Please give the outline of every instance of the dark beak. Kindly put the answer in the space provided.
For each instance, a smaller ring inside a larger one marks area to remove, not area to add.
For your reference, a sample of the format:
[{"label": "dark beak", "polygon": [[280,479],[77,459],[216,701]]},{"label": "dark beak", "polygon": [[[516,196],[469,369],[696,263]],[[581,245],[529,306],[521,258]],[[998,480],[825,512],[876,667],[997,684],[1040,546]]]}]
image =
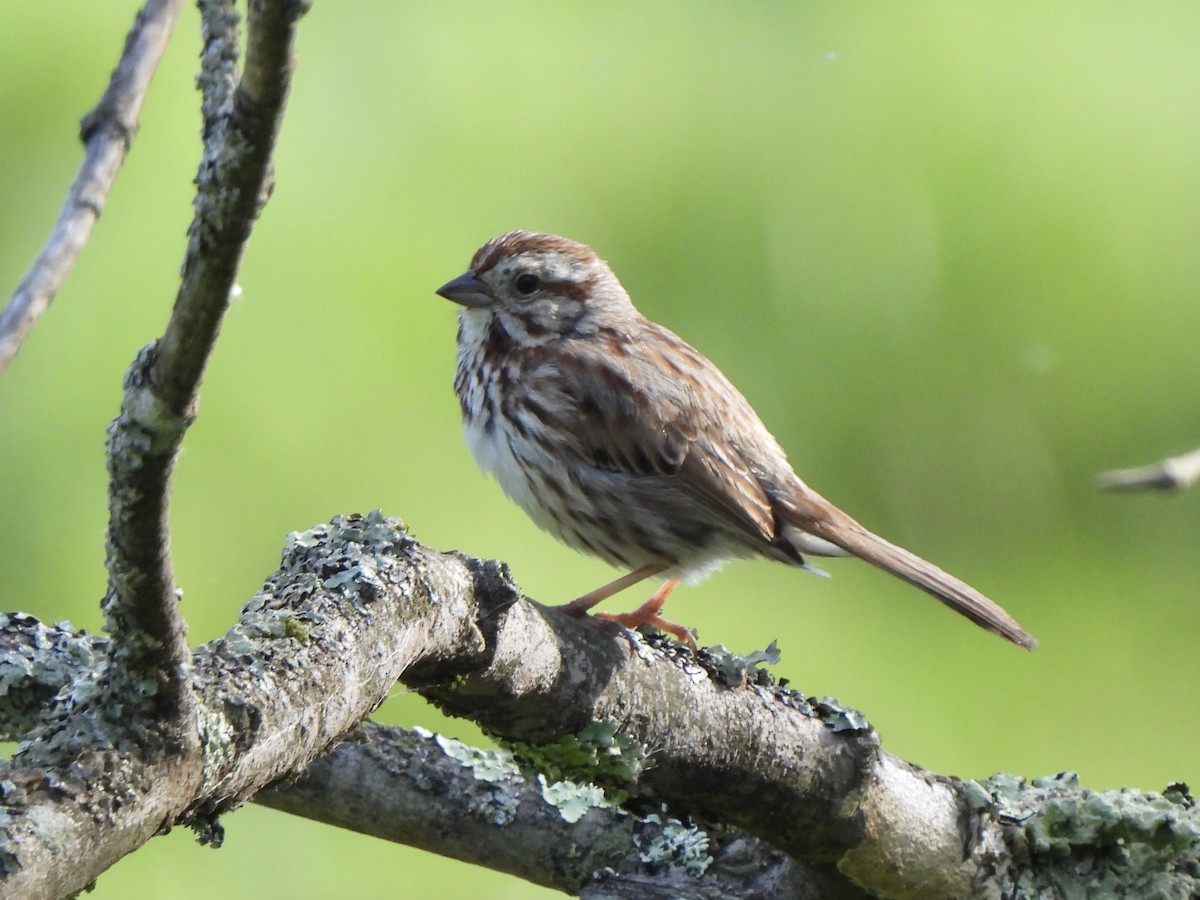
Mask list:
[{"label": "dark beak", "polygon": [[491,304],[493,299],[486,285],[475,276],[473,272],[469,271],[445,284],[436,290],[437,294],[447,299],[467,307],[483,307]]}]

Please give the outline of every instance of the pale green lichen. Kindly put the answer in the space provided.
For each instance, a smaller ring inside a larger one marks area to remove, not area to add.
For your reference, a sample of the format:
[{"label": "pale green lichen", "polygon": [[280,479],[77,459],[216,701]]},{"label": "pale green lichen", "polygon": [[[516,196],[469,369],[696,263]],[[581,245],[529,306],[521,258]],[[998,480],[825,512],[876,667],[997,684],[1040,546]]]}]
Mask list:
[{"label": "pale green lichen", "polygon": [[631,735],[619,731],[619,722],[609,718],[593,722],[577,733],[546,744],[506,743],[516,757],[542,772],[552,781],[569,781],[590,783],[613,789],[623,789],[638,779],[645,765],[646,755],[643,746]]},{"label": "pale green lichen", "polygon": [[[541,769],[536,775],[543,799],[556,809],[565,822],[575,823],[592,808],[619,809],[619,797],[609,797],[602,786],[586,780],[576,781],[562,776],[561,766],[556,766],[554,774]],[[445,754],[471,770],[477,780],[497,784],[514,780],[524,782],[525,775],[516,755],[506,750],[482,750],[448,737],[419,728],[414,730],[418,735],[432,739]],[[617,748],[626,746],[608,725],[598,723],[600,727],[587,730],[566,743],[551,745],[551,756],[559,759],[590,760],[593,767],[599,758],[608,755],[598,748]],[[497,824],[505,824],[516,815],[516,801],[497,792],[474,799],[472,810],[478,814],[484,814]],[[618,749],[610,759],[619,758],[622,752]],[[627,761],[621,771],[629,771]]]},{"label": "pale green lichen", "polygon": [[471,769],[475,779],[496,783],[521,776],[521,771],[510,752],[502,750],[484,750],[476,748],[440,734],[432,735],[437,745],[446,755]]},{"label": "pale green lichen", "polygon": [[321,523],[301,532],[290,532],[285,538],[285,551],[310,549],[327,541],[331,532],[331,526],[326,523]]},{"label": "pale green lichen", "polygon": [[64,693],[77,703],[87,699],[96,689],[96,670],[107,649],[107,643],[103,638],[75,630],[68,621],[47,626],[31,615],[15,612],[0,614],[0,633],[4,639],[4,651],[0,656],[0,737],[12,740],[31,729],[37,721],[51,709],[51,702],[56,694]]},{"label": "pale green lichen", "polygon": [[[259,612],[269,615],[265,607],[284,583],[293,594],[303,592],[306,585],[310,585],[313,592],[336,592],[350,600],[358,609],[363,610],[386,595],[396,579],[399,565],[393,551],[408,541],[405,524],[397,519],[385,517],[379,509],[365,515],[336,516],[327,524],[318,524],[303,532],[293,532],[288,535],[281,563],[280,574],[267,581],[259,595],[245,608],[244,613]],[[315,557],[319,557],[320,575],[310,570]],[[319,623],[313,614],[305,614],[304,621]],[[296,633],[289,631],[286,636],[295,637]]]},{"label": "pale green lichen", "polygon": [[264,609],[252,618],[243,613],[242,622],[232,628],[226,635],[226,649],[250,652],[259,649],[252,639],[272,638],[277,639],[291,638],[306,644],[311,640],[310,629],[303,619],[308,618],[320,618],[310,613],[306,613],[302,616],[290,609]]},{"label": "pale green lichen", "polygon": [[206,707],[200,705],[197,724],[202,746],[202,757],[204,765],[202,794],[206,796],[216,794],[221,777],[228,771],[227,767],[230,761],[235,757],[239,732],[233,716],[228,715],[226,711],[206,711]]},{"label": "pale green lichen", "polygon": [[311,639],[309,630],[296,616],[287,616],[284,625],[284,636],[296,640],[302,644],[308,644]]},{"label": "pale green lichen", "polygon": [[567,780],[549,781],[544,774],[539,774],[538,779],[543,799],[549,804],[555,807],[564,821],[570,824],[574,824],[593,808],[620,810],[619,803],[607,797],[604,790],[595,784],[574,782]]},{"label": "pale green lichen", "polygon": [[[418,727],[413,730],[419,736],[433,741],[445,755],[470,769],[475,780],[498,786],[493,790],[483,790],[471,793],[466,798],[467,808],[474,816],[496,826],[505,826],[515,819],[520,807],[520,799],[516,792],[508,788],[524,783],[524,777],[509,753],[504,751],[475,748],[453,739]],[[424,780],[428,787],[428,779],[416,764],[409,773],[419,785]]]},{"label": "pale green lichen", "polygon": [[992,794],[985,788],[977,782],[973,780],[969,780],[964,783],[964,793],[969,809],[976,811],[986,808],[991,805],[993,801]]},{"label": "pale green lichen", "polygon": [[[566,768],[592,775],[602,771],[626,784],[640,772],[645,759],[641,746],[619,732],[615,720],[603,720],[561,741],[536,747],[521,744],[556,772],[538,771],[535,778],[542,800],[555,809],[565,824],[576,824],[594,809],[624,817],[631,815],[622,807],[624,791],[607,789],[591,780],[579,780],[562,776]],[[497,785],[496,789],[466,799],[471,813],[500,826],[512,822],[519,809],[519,794],[504,789],[503,782],[524,782],[533,775],[519,763],[530,765],[529,757],[500,750],[482,750],[417,726],[412,729],[417,736],[433,741],[444,754],[470,769],[476,779]],[[667,867],[682,867],[691,877],[701,878],[713,862],[708,833],[673,818],[651,814],[628,819],[639,861],[651,870]],[[614,831],[614,853],[620,853],[623,839]],[[583,858],[591,854],[574,847],[569,856]],[[592,871],[590,879],[600,874]]]},{"label": "pale green lichen", "polygon": [[366,519],[367,525],[363,533],[363,541],[369,545],[384,544],[394,544],[400,538],[409,534],[409,528],[401,519],[385,517],[381,509],[374,509],[367,514]]},{"label": "pale green lichen", "polygon": [[807,717],[820,719],[834,732],[870,733],[872,729],[862,712],[842,705],[831,697],[820,699],[809,697],[787,687],[787,679],[776,679],[763,665],[774,665],[781,657],[781,652],[774,640],[765,649],[742,655],[733,653],[721,645],[701,650],[695,659],[716,682],[730,686],[751,685],[767,689],[777,701]]},{"label": "pale green lichen", "polygon": [[394,545],[407,535],[408,529],[404,522],[398,519],[386,517],[378,508],[365,515],[336,516],[328,523],[319,523],[304,531],[288,533],[285,544],[285,551],[309,549],[330,542],[347,542],[360,543],[372,547]]},{"label": "pale green lichen", "polygon": [[996,775],[979,786],[989,793],[995,818],[1003,824],[1016,867],[1015,888],[1018,896],[1074,897],[1079,896],[1117,896],[1160,897],[1193,896],[1200,887],[1200,812],[1184,786],[1175,785],[1162,795],[1128,789],[1104,791],[1081,789],[1076,774],[1067,772],[1029,782],[1011,775]]},{"label": "pale green lichen", "polygon": [[329,590],[334,590],[338,588],[352,584],[363,575],[363,570],[361,566],[355,565],[339,572],[327,578],[323,583],[324,587]]}]

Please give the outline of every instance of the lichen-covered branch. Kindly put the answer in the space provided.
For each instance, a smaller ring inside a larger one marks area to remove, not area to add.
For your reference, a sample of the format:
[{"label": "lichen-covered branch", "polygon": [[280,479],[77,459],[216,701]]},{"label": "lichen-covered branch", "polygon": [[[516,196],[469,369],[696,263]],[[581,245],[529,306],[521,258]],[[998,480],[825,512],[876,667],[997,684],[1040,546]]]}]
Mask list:
[{"label": "lichen-covered branch", "polygon": [[32,730],[44,717],[56,695],[81,675],[95,674],[107,652],[107,642],[98,636],[75,632],[63,624],[48,626],[29,615],[11,613],[0,616],[0,741],[15,741]]},{"label": "lichen-covered branch", "polygon": [[[452,654],[468,659],[485,648],[475,623],[472,572],[460,558],[426,551],[386,520],[354,518],[292,536],[281,565],[226,636],[195,651],[188,686],[196,712],[192,736],[200,751],[195,754],[133,735],[111,747],[97,747],[126,711],[138,708],[140,697],[120,698],[96,688],[99,670],[83,662],[69,677],[0,777],[0,896],[57,897],[79,891],[116,860],[163,829],[184,822],[213,834],[213,820],[275,779],[302,768],[382,702],[401,672]],[[9,617],[0,632],[0,643],[23,640],[30,631],[28,617]],[[18,672],[0,681],[0,697],[14,696],[21,710],[26,679]],[[70,851],[72,866],[62,866],[64,848]]]},{"label": "lichen-covered branch", "polygon": [[1004,826],[1004,837],[1009,850],[1006,870],[997,879],[1010,886],[1005,896],[1046,898],[1101,897],[1200,897],[1200,811],[1185,784],[1169,784],[1161,794],[1128,789],[1101,791],[1082,790],[1074,773],[1065,772],[1029,781],[1002,774],[968,786],[973,805],[983,807]]},{"label": "lichen-covered branch", "polygon": [[1158,463],[1132,468],[1108,471],[1098,476],[1098,481],[1102,489],[1112,491],[1142,491],[1146,490],[1175,491],[1186,490],[1200,480],[1200,448],[1179,456],[1167,458]]},{"label": "lichen-covered branch", "polygon": [[[108,644],[90,643],[81,638],[60,641],[62,653],[44,654],[47,629],[9,617],[12,659],[0,659],[0,678],[14,702],[0,720],[11,730],[26,730],[11,778],[0,783],[0,799],[23,814],[9,814],[0,844],[0,871],[12,877],[14,896],[59,896],[76,892],[106,867],[168,825],[189,815],[199,796],[211,801],[213,771],[228,775],[214,761],[212,732],[196,728],[214,717],[190,678],[192,661],[172,573],[168,520],[170,480],[181,441],[194,416],[198,387],[227,305],[246,240],[269,191],[271,155],[287,95],[296,23],[307,6],[294,0],[266,0],[249,4],[247,75],[237,81],[238,17],[230,1],[206,0],[200,3],[205,42],[201,77],[205,138],[193,219],[180,288],[163,338],[139,351],[127,374],[120,412],[108,430],[109,523],[105,539],[108,585],[103,604]],[[11,306],[8,359],[65,276],[88,234],[134,131],[142,97],[180,7],[180,2],[150,2],[139,16],[105,96],[82,125],[89,152],[52,240]],[[59,683],[53,706],[35,713],[30,703],[49,695]],[[83,667],[83,657],[104,651],[99,666]]]},{"label": "lichen-covered branch", "polygon": [[306,764],[368,715],[390,692],[401,674],[428,665],[430,660],[459,655],[468,659],[486,651],[476,622],[476,589],[471,569],[458,557],[430,551],[407,537],[399,523],[376,515],[341,519],[289,537],[280,569],[270,577],[227,635],[198,649],[193,656],[193,682],[200,704],[199,730],[206,751],[205,782],[188,815],[205,819],[244,801],[267,783],[296,770],[298,759]]},{"label": "lichen-covered branch", "polygon": [[293,49],[296,25],[309,6],[308,0],[279,0],[249,3],[244,74],[236,79],[238,43],[237,13],[232,0],[200,0],[204,46],[201,77],[205,146],[197,178],[195,209],[179,293],[168,325],[160,343],[152,382],[158,396],[173,414],[190,417],[196,391],[230,299],[237,270],[254,222],[269,197],[272,187],[271,157],[284,112],[294,62]]},{"label": "lichen-covered branch", "polygon": [[[702,652],[699,660],[675,644],[651,646],[626,638],[596,639],[603,626],[595,620],[577,620],[523,603],[508,602],[488,612],[484,620],[489,647],[485,666],[464,670],[449,662],[429,673],[406,673],[403,680],[450,713],[471,718],[505,739],[536,743],[555,739],[597,720],[614,719],[645,748],[653,760],[640,779],[659,796],[672,798],[672,809],[742,828],[805,862],[826,896],[843,895],[850,887],[846,874],[864,886],[892,891],[891,896],[966,897],[979,872],[993,868],[1005,852],[997,829],[968,811],[962,783],[916,769],[880,750],[877,736],[858,713],[758,680],[758,675],[724,665],[727,661]],[[499,586],[488,594],[504,596]],[[964,842],[964,826],[973,837]]]},{"label": "lichen-covered branch", "polygon": [[31,331],[59,291],[88,240],[136,132],[141,106],[181,9],[183,0],[147,0],[126,37],[123,53],[98,104],[82,119],[80,133],[86,153],[47,243],[18,286],[0,317],[0,376],[6,371]]},{"label": "lichen-covered branch", "polygon": [[[77,889],[160,828],[186,821],[215,836],[214,818],[274,781],[300,772],[376,706],[397,678],[492,730],[556,789],[551,799],[530,768],[520,769],[525,786],[488,781],[503,765],[460,746],[418,735],[399,751],[396,733],[367,729],[301,782],[277,784],[270,802],[401,840],[432,820],[386,822],[386,815],[405,816],[419,782],[436,786],[454,761],[490,786],[455,789],[454,802],[424,810],[443,824],[421,845],[462,856],[458,817],[466,803],[499,842],[528,839],[524,830],[506,830],[509,813],[548,842],[566,804],[577,822],[564,824],[555,853],[567,853],[590,810],[624,821],[612,806],[626,794],[637,815],[621,826],[643,836],[647,810],[683,822],[671,877],[710,878],[697,847],[701,836],[719,850],[740,831],[800,864],[778,872],[824,897],[983,897],[1038,885],[1047,897],[1067,896],[1066,879],[1093,872],[1134,895],[1148,885],[1188,895],[1200,871],[1200,817],[1182,786],[1163,795],[1087,792],[1066,779],[1028,785],[1014,778],[965,783],[922,771],[879,749],[878,738],[858,713],[778,687],[759,670],[723,653],[699,654],[637,636],[598,620],[578,620],[524,600],[499,565],[432,551],[411,540],[394,521],[375,516],[343,518],[290,538],[281,564],[226,636],[195,651],[192,679],[202,757],[197,763],[134,743],[101,753],[79,738],[79,720],[91,716],[87,659],[58,695],[56,713],[43,716],[0,783],[9,784],[0,821],[0,893],[40,897]],[[617,767],[575,762],[580,738],[603,722],[622,754]],[[632,856],[621,856],[612,870],[636,879]],[[73,848],[76,868],[60,866],[60,847]],[[29,621],[10,619],[7,630],[29,633]],[[362,768],[362,779],[345,777],[349,759]],[[385,774],[399,781],[385,803]],[[330,769],[339,779],[319,785]],[[517,810],[527,796],[535,807]]]},{"label": "lichen-covered branch", "polygon": [[109,428],[108,454],[110,515],[106,541],[109,584],[103,605],[107,631],[113,636],[109,681],[115,694],[129,696],[129,684],[145,697],[159,727],[172,720],[180,726],[179,740],[194,717],[186,682],[187,649],[185,624],[179,613],[171,560],[168,515],[171,474],[184,433],[194,419],[198,388],[228,303],[245,244],[270,189],[270,159],[284,109],[290,75],[295,26],[307,5],[290,0],[249,4],[246,75],[237,81],[238,17],[231,0],[205,0],[200,4],[204,42],[201,77],[205,140],[181,284],[163,338],[140,351],[127,374],[121,412]]},{"label": "lichen-covered branch", "polygon": [[656,812],[630,812],[594,784],[557,780],[521,764],[510,751],[480,750],[418,728],[412,731],[366,723],[314,762],[302,775],[256,794],[256,803],[489,868],[574,895],[620,897],[760,898],[765,897],[818,898],[816,889],[796,860],[736,830],[709,831]]}]

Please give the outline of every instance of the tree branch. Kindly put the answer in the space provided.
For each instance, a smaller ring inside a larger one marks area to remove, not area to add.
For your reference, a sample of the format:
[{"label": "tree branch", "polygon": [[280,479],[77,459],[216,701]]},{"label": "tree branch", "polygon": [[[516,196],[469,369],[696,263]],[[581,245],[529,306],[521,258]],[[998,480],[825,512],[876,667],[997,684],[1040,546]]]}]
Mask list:
[{"label": "tree branch", "polygon": [[238,47],[237,12],[228,0],[201,1],[204,46],[201,77],[205,140],[181,284],[163,338],[140,351],[127,375],[120,413],[110,427],[108,447],[110,517],[106,543],[109,586],[103,605],[107,631],[113,636],[111,677],[116,693],[123,694],[125,680],[133,681],[152,702],[153,719],[161,726],[173,720],[182,735],[193,719],[185,672],[189,656],[185,626],[179,611],[170,554],[168,512],[171,474],[184,434],[195,417],[198,388],[229,300],[239,263],[254,222],[270,192],[270,159],[286,102],[296,24],[308,5],[294,0],[250,4],[246,73],[239,84],[235,78]]},{"label": "tree branch", "polygon": [[1111,491],[1139,491],[1144,490],[1181,491],[1187,489],[1200,480],[1200,448],[1179,456],[1165,459],[1158,463],[1132,468],[1108,471],[1097,476],[1100,488]]},{"label": "tree branch", "polygon": [[[859,714],[773,685],[741,683],[746,671],[730,673],[703,652],[699,662],[675,644],[653,647],[629,640],[597,640],[595,619],[581,621],[524,603],[511,603],[483,611],[489,651],[483,665],[464,669],[448,664],[429,673],[407,672],[402,679],[447,712],[472,719],[507,740],[541,743],[581,729],[589,722],[611,718],[648,750],[654,761],[641,778],[657,795],[672,798],[673,810],[740,827],[808,864],[826,897],[846,892],[846,873],[867,885],[917,885],[925,896],[966,897],[973,879],[1004,850],[997,831],[968,813],[961,783],[920,771],[879,749],[877,736]],[[964,845],[963,827],[975,837]]]},{"label": "tree branch", "polygon": [[246,67],[240,82],[234,81],[238,42],[237,15],[232,0],[201,0],[205,45],[200,83],[203,91],[205,150],[197,178],[196,209],[183,268],[183,280],[170,321],[160,343],[152,381],[164,404],[177,415],[191,415],[197,389],[229,301],[239,263],[254,222],[272,190],[271,155],[283,115],[292,72],[295,26],[310,4],[305,0],[280,0],[249,4]]},{"label": "tree branch", "polygon": [[[272,781],[304,766],[380,704],[406,667],[419,667],[426,654],[481,653],[482,639],[470,616],[472,576],[460,558],[426,551],[385,520],[353,518],[292,536],[281,565],[226,636],[198,649],[192,657],[189,686],[196,711],[192,728],[200,753],[194,756],[168,744],[130,735],[114,747],[95,749],[112,730],[111,721],[139,709],[139,699],[97,693],[101,671],[84,666],[73,672],[40,724],[26,736],[12,765],[0,772],[0,874],[0,896],[61,897],[81,890],[111,864],[162,830],[183,822],[211,831],[210,822]],[[27,618],[9,619],[9,630],[29,632]],[[19,676],[9,681],[9,694],[22,685]],[[63,852],[69,852],[72,866],[62,866]]]},{"label": "tree branch", "polygon": [[[181,285],[163,339],[140,350],[127,375],[120,413],[108,429],[109,523],[106,538],[108,588],[102,605],[110,638],[101,667],[75,672],[23,742],[4,802],[29,813],[8,818],[0,846],[0,872],[9,873],[21,896],[60,896],[78,891],[104,869],[164,827],[196,814],[196,809],[250,792],[292,766],[288,761],[244,775],[256,783],[246,787],[224,767],[223,742],[234,740],[226,706],[196,689],[191,677],[192,657],[179,611],[170,555],[168,513],[171,473],[184,433],[194,419],[197,393],[251,228],[270,190],[270,158],[286,101],[296,23],[307,5],[295,0],[250,3],[247,75],[236,82],[237,14],[230,2],[201,0],[205,46],[201,71],[205,140]],[[95,136],[111,164],[113,130],[128,144],[149,75],[178,7],[152,4],[138,19],[108,93],[84,124],[85,135]],[[64,664],[22,660],[16,671],[16,702],[7,718],[15,728],[30,721],[29,701],[65,677]],[[11,618],[13,647],[35,657],[42,630]],[[77,203],[98,213],[103,196],[83,193]],[[62,280],[62,262],[33,268]],[[357,708],[350,722],[332,718],[344,732],[371,707]],[[80,640],[68,644],[76,651],[99,649]],[[337,735],[315,729],[323,747]],[[253,751],[229,757],[261,762]],[[61,866],[64,851],[76,866]]]},{"label": "tree branch", "polygon": [[[736,826],[803,865],[792,874],[824,897],[987,897],[1025,884],[1066,885],[1084,867],[1133,892],[1150,884],[1186,893],[1200,885],[1200,817],[1183,789],[1161,795],[1083,792],[1067,778],[1028,786],[1014,778],[966,783],[922,771],[879,749],[877,736],[857,713],[780,687],[735,659],[643,639],[599,620],[579,620],[523,600],[500,565],[429,550],[407,537],[395,522],[374,517],[341,519],[290,538],[281,564],[226,636],[195,651],[193,677],[203,758],[203,781],[192,782],[176,756],[133,743],[109,752],[80,751],[67,765],[57,761],[76,750],[72,720],[97,714],[73,698],[87,696],[88,673],[78,673],[58,698],[60,710],[28,737],[17,759],[23,768],[0,773],[0,784],[12,783],[0,823],[0,860],[8,872],[0,890],[22,896],[66,893],[84,886],[114,858],[170,824],[186,821],[215,833],[213,819],[279,777],[300,770],[382,700],[397,677],[456,713],[468,715],[509,741],[521,741],[549,759],[545,744],[564,743],[594,721],[608,721],[639,750],[645,769],[625,786],[636,808],[666,808],[672,818]],[[589,808],[612,811],[611,797],[577,788],[592,779],[587,763],[579,772],[558,771],[546,781],[573,781],[566,794],[583,818]],[[362,750],[390,772],[411,767],[391,752],[384,744]],[[379,782],[368,781],[344,799],[351,809],[371,808]],[[61,866],[61,847],[78,854],[76,867]],[[727,835],[700,824],[715,847]],[[414,751],[429,756],[428,738]],[[382,830],[369,814],[363,826]],[[438,843],[456,853],[454,839]]]},{"label": "tree branch", "polygon": [[85,156],[46,245],[24,277],[0,317],[0,377],[6,371],[30,333],[61,288],[88,240],[137,130],[139,111],[182,6],[182,0],[147,0],[126,37],[123,53],[99,102],[81,121],[80,137],[85,146]]},{"label": "tree branch", "polygon": [[594,786],[554,781],[520,766],[511,753],[479,750],[422,730],[410,731],[366,723],[318,759],[298,777],[260,792],[254,799],[259,804],[483,866],[574,895],[616,897],[762,898],[767,897],[818,898],[819,894],[798,862],[741,832],[711,832],[656,813],[634,814],[603,800]]}]

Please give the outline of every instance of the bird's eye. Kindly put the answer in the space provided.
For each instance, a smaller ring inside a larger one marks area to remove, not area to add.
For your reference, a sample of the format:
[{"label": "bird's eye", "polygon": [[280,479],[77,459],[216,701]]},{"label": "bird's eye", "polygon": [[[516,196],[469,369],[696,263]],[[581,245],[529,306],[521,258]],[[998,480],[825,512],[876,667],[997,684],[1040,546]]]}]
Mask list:
[{"label": "bird's eye", "polygon": [[518,293],[524,296],[528,296],[535,292],[540,284],[540,279],[535,275],[531,273],[523,273],[517,277],[514,283],[515,288]]}]

